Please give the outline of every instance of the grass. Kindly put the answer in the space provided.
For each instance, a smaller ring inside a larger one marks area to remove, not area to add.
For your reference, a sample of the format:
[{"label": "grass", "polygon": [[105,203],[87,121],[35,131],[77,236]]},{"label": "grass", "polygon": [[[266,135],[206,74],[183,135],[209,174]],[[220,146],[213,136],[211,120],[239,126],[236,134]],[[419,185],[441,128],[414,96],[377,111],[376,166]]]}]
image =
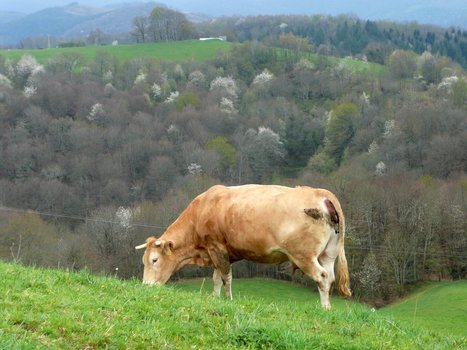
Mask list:
[{"label": "grass", "polygon": [[453,282],[433,282],[424,284],[407,298],[402,301],[381,310],[382,314],[391,316],[406,323],[419,325],[445,333],[455,334],[467,337],[467,281],[457,281]]},{"label": "grass", "polygon": [[[312,289],[299,284],[289,283],[291,282],[268,279],[259,279],[254,278],[250,279],[233,279],[232,290],[234,298],[253,298],[267,302],[276,302],[280,299],[285,297],[290,301],[298,303],[312,303],[318,305],[320,301],[319,295],[316,288]],[[204,280],[198,279],[181,280],[174,284],[174,288],[185,291],[197,293],[205,295],[210,295],[213,290],[213,285],[211,277]],[[331,299],[331,305],[338,307],[345,307],[349,302],[334,296]]]},{"label": "grass", "polygon": [[466,338],[445,335],[396,322],[353,302],[334,302],[334,309],[329,312],[321,309],[312,293],[309,301],[304,299],[305,291],[296,286],[281,282],[254,280],[249,285],[237,280],[234,286],[235,300],[218,299],[197,292],[181,290],[190,287],[186,285],[154,287],[142,285],[139,280],[122,281],[115,278],[94,276],[87,271],[71,273],[65,271],[26,267],[0,262],[0,309],[2,313],[0,320],[0,349],[180,349],[414,349],[460,349],[467,346]]},{"label": "grass", "polygon": [[[27,50],[0,50],[0,55],[12,60],[18,60],[24,55],[32,55],[39,63],[43,64],[52,58],[69,53],[79,53],[87,63],[92,61],[99,52],[107,52],[121,62],[139,58],[151,58],[162,61],[194,61],[201,62],[216,58],[219,51],[228,51],[232,48],[233,44],[225,41],[215,40],[202,41],[198,40],[189,40],[185,41],[178,41],[158,43],[133,44],[110,46],[91,46],[68,48],[58,48]],[[373,63],[350,58],[344,58],[328,57],[333,64],[343,63],[350,72],[366,74],[373,77],[378,77],[383,75],[385,71],[385,66]],[[319,56],[315,54],[311,54],[306,57],[315,63],[319,62]]]},{"label": "grass", "polygon": [[216,40],[201,41],[197,40],[157,43],[134,44],[130,45],[102,46],[92,46],[69,48],[55,48],[36,50],[0,50],[0,55],[12,60],[17,60],[24,55],[31,55],[40,63],[44,64],[51,58],[67,53],[78,53],[84,58],[86,62],[90,62],[95,58],[97,53],[104,51],[115,57],[121,62],[137,58],[149,57],[158,60],[183,61],[195,60],[199,62],[215,58],[219,50],[226,51],[230,49],[232,44],[224,41]]}]

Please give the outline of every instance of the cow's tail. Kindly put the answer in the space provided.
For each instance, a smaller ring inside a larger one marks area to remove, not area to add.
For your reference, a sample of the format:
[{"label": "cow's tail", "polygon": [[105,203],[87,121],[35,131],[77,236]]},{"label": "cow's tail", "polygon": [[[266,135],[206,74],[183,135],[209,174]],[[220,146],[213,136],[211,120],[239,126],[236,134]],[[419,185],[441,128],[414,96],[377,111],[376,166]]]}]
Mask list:
[{"label": "cow's tail", "polygon": [[350,297],[352,293],[350,289],[350,280],[347,260],[345,254],[344,244],[345,232],[345,219],[340,203],[336,200],[336,209],[339,219],[338,223],[339,231],[338,245],[340,246],[340,249],[337,260],[337,277],[338,279],[337,284],[337,288],[340,295],[344,297]]},{"label": "cow's tail", "polygon": [[339,294],[344,297],[350,297],[352,293],[349,286],[350,285],[350,281],[347,262],[345,254],[344,246],[343,245],[338,256],[337,265],[338,282],[337,286]]},{"label": "cow's tail", "polygon": [[348,297],[351,296],[350,283],[347,260],[346,259],[344,246],[345,230],[345,218],[341,207],[339,202],[335,197],[330,199],[326,199],[324,203],[327,208],[329,215],[330,224],[335,228],[336,232],[339,236],[338,241],[339,252],[337,262],[337,288],[340,295],[344,297]]}]

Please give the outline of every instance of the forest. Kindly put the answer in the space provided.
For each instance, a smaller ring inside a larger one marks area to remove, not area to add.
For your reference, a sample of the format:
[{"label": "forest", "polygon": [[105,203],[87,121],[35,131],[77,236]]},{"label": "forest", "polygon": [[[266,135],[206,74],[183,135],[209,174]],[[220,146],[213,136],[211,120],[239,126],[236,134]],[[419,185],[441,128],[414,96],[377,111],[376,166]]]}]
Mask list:
[{"label": "forest", "polygon": [[[467,31],[454,27],[448,28],[426,25],[419,25],[415,22],[404,23],[364,20],[348,15],[335,17],[323,15],[305,16],[294,15],[270,16],[224,17],[198,23],[190,23],[182,13],[162,7],[156,6],[149,16],[134,17],[131,38],[137,42],[151,42],[189,39],[199,37],[213,37],[224,36],[231,42],[241,42],[252,41],[264,43],[269,46],[282,47],[303,51],[343,57],[348,56],[364,57],[369,61],[384,64],[390,53],[396,49],[410,50],[420,55],[427,50],[436,55],[445,56],[467,68]],[[88,43],[101,39],[105,41],[105,37],[94,33],[87,38]],[[128,36],[120,36],[119,40],[129,40]],[[116,39],[109,37],[107,41]]]},{"label": "forest", "polygon": [[[141,255],[133,249],[150,235],[160,235],[195,196],[214,184],[274,183],[292,186],[305,185],[330,189],[340,198],[347,220],[346,249],[355,297],[379,306],[405,293],[412,283],[424,280],[458,279],[467,277],[467,151],[467,80],[463,62],[440,50],[387,46],[375,49],[381,57],[370,60],[370,50],[357,61],[368,69],[360,70],[335,56],[348,52],[343,45],[322,46],[331,30],[323,30],[323,43],[316,39],[306,21],[288,19],[287,25],[274,35],[261,24],[266,18],[249,19],[225,34],[243,38],[228,52],[220,53],[215,60],[174,62],[142,58],[121,62],[102,49],[89,64],[77,69],[79,54],[62,54],[42,65],[29,55],[15,61],[0,57],[0,259],[30,264],[91,271],[126,278],[142,275]],[[288,266],[268,266],[240,263],[234,266],[234,276],[263,276],[299,281],[299,276],[292,277]],[[203,268],[187,268],[175,277],[206,276],[211,272]],[[232,20],[227,18],[217,24],[227,31]],[[270,34],[257,41],[259,27]],[[212,28],[205,27],[204,34],[214,33]],[[270,17],[280,24],[283,18]],[[284,32],[293,26],[296,32]]]}]

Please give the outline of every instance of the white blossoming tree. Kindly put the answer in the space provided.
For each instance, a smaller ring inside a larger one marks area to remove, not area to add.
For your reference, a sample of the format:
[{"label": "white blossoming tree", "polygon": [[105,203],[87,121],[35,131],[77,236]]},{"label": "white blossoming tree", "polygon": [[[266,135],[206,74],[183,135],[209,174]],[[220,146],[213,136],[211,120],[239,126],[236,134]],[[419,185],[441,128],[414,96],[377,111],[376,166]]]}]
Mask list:
[{"label": "white blossoming tree", "polygon": [[3,87],[12,88],[12,83],[10,79],[9,79],[4,75],[0,74],[0,87]]},{"label": "white blossoming tree", "polygon": [[254,79],[252,83],[253,85],[262,86],[266,85],[274,79],[274,74],[273,74],[266,69],[264,69],[262,73],[258,74]]},{"label": "white blossoming tree", "polygon": [[140,71],[138,75],[136,77],[134,83],[134,85],[137,85],[146,83],[147,75],[147,74],[142,71]]},{"label": "white blossoming tree", "polygon": [[187,169],[189,174],[194,175],[200,175],[202,173],[202,169],[201,165],[200,165],[196,163],[192,163],[188,165]]},{"label": "white blossoming tree", "polygon": [[103,105],[100,103],[95,103],[91,108],[90,112],[86,118],[90,121],[94,121],[100,119],[98,118],[103,117],[105,112],[104,111]]},{"label": "white blossoming tree", "polygon": [[205,87],[206,83],[206,78],[204,74],[200,71],[199,70],[195,70],[189,74],[188,79],[187,87],[194,88]]},{"label": "white blossoming tree", "polygon": [[12,79],[16,82],[17,86],[21,87],[30,86],[37,86],[37,84],[40,74],[44,72],[44,67],[37,62],[35,58],[29,55],[23,55],[17,63],[13,70],[9,73],[13,74]]},{"label": "white blossoming tree", "polygon": [[237,111],[235,105],[238,98],[238,89],[237,85],[235,81],[232,77],[217,77],[211,82],[210,87],[210,91],[216,94],[216,98],[218,98],[219,107],[222,112],[229,114],[236,113]]},{"label": "white blossoming tree", "polygon": [[169,103],[174,103],[177,99],[179,97],[179,93],[178,91],[174,91],[170,93],[170,94],[164,102],[164,103],[171,104]]},{"label": "white blossoming tree", "polygon": [[386,172],[387,167],[385,163],[381,161],[376,165],[375,173],[379,176],[383,176]]},{"label": "white blossoming tree", "polygon": [[152,96],[156,101],[161,99],[162,95],[162,89],[160,85],[155,82],[152,86],[151,88]]},{"label": "white blossoming tree", "polygon": [[315,65],[310,61],[306,59],[302,58],[295,64],[294,69],[294,70],[299,72],[302,71],[311,71],[315,69]]},{"label": "white blossoming tree", "polygon": [[259,127],[257,131],[253,129],[246,130],[245,139],[245,143],[244,147],[249,165],[254,174],[254,181],[265,182],[270,181],[275,170],[282,160],[285,154],[285,147],[278,134],[269,128],[267,127]]},{"label": "white blossoming tree", "polygon": [[30,98],[36,94],[37,90],[36,86],[28,85],[26,86],[25,86],[23,90],[23,94],[28,98]]},{"label": "white blossoming tree", "polygon": [[232,77],[228,76],[230,77],[217,77],[211,82],[210,86],[210,90],[213,91],[218,92],[221,96],[230,98],[231,99],[236,100],[238,97],[238,89],[237,85],[235,81]]},{"label": "white blossoming tree", "polygon": [[238,111],[236,109],[233,101],[223,96],[220,102],[220,110],[225,113],[230,114],[236,114]]}]

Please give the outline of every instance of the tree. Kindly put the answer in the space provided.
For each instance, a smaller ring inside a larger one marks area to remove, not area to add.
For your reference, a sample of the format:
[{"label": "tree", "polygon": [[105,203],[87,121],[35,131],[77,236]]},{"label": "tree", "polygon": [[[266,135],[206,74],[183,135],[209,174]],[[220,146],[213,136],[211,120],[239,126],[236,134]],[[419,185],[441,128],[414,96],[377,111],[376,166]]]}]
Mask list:
[{"label": "tree", "polygon": [[238,158],[238,154],[236,150],[228,141],[224,136],[218,136],[208,142],[205,147],[207,149],[213,150],[218,153],[220,159],[220,163],[222,170],[223,178],[228,179],[233,173],[233,168],[236,163]]},{"label": "tree", "polygon": [[152,160],[149,166],[146,181],[144,195],[146,199],[153,200],[159,200],[163,198],[172,186],[172,185],[176,180],[178,176],[177,168],[172,159],[166,156],[158,156]]},{"label": "tree", "polygon": [[416,55],[414,52],[402,50],[395,50],[389,57],[389,63],[388,61],[389,70],[393,78],[400,79],[409,78],[413,77],[416,70]]},{"label": "tree", "polygon": [[467,80],[465,79],[458,79],[457,81],[452,84],[452,100],[455,106],[460,107],[465,107],[467,104]]},{"label": "tree", "polygon": [[176,11],[160,6],[156,6],[150,14],[148,31],[152,41],[158,42],[161,41],[172,41],[192,38],[194,30],[191,24],[181,12]]},{"label": "tree", "polygon": [[1,257],[5,259],[9,259],[26,264],[35,264],[49,266],[55,265],[58,260],[57,233],[53,225],[47,223],[37,214],[33,212],[27,212],[20,214],[16,214],[10,217],[6,224],[0,231],[0,244],[5,255],[7,247],[9,251],[7,255]]},{"label": "tree", "polygon": [[349,145],[357,129],[358,123],[357,123],[359,115],[357,106],[350,102],[345,102],[333,109],[326,127],[326,134],[327,142],[325,148],[326,152],[334,158],[338,165],[342,160],[344,152]]},{"label": "tree", "polygon": [[269,128],[265,127],[259,127],[257,131],[253,129],[248,130],[245,135],[246,150],[249,164],[254,173],[254,181],[261,183],[263,183],[271,180],[274,171],[283,159],[285,152],[284,145],[279,136],[279,135]]},{"label": "tree", "polygon": [[144,16],[138,16],[134,18],[132,22],[133,26],[133,30],[131,33],[136,39],[137,43],[142,43],[146,42],[148,34],[147,35],[148,29],[148,18]]},{"label": "tree", "polygon": [[356,273],[357,280],[360,285],[359,291],[361,291],[361,296],[367,300],[373,300],[379,296],[380,280],[381,275],[381,271],[378,266],[378,262],[374,253],[370,252],[365,258],[362,264],[361,270]]},{"label": "tree", "polygon": [[440,82],[441,76],[441,69],[435,57],[433,57],[430,53],[426,52],[420,57],[420,67],[421,73],[423,77],[428,84],[436,84]]},{"label": "tree", "polygon": [[85,59],[80,53],[76,52],[64,52],[58,56],[54,59],[49,60],[47,67],[48,70],[54,72],[66,72],[71,74],[76,73],[79,68],[84,65]]}]

